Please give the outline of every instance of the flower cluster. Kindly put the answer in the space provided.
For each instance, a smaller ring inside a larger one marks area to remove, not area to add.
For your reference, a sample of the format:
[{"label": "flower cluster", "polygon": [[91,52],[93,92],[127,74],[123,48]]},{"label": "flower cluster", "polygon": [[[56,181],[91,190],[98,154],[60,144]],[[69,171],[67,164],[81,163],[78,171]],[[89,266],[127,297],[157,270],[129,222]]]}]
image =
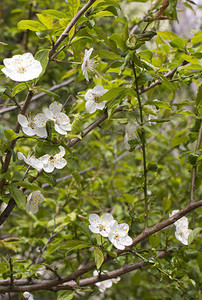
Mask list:
[{"label": "flower cluster", "polygon": [[114,219],[112,215],[108,213],[105,214],[104,214],[100,217],[96,214],[91,214],[89,217],[89,223],[90,221],[89,229],[94,233],[100,234],[104,237],[108,237],[110,241],[117,249],[124,250],[126,245],[127,246],[128,246],[132,244],[132,238],[128,236],[129,227],[128,224],[124,223],[120,224],[115,220]]},{"label": "flower cluster", "polygon": [[[182,244],[187,245],[188,245],[188,239],[189,235],[192,231],[192,230],[188,228],[188,219],[185,217],[183,217],[179,219],[173,224],[177,227],[176,228],[175,235],[176,237]],[[179,210],[175,210],[171,212],[173,213],[168,214],[170,215],[168,216],[171,217],[177,213],[179,212]]]},{"label": "flower cluster", "polygon": [[60,152],[56,154],[53,156],[46,154],[41,157],[37,159],[34,155],[28,155],[27,158],[20,152],[17,153],[18,159],[20,160],[24,160],[24,162],[35,169],[39,170],[43,169],[45,172],[49,173],[53,172],[54,168],[59,169],[61,169],[65,167],[67,163],[65,159],[62,157],[65,155],[65,151],[64,147],[60,146],[59,145]]},{"label": "flower cluster", "polygon": [[3,73],[11,79],[18,82],[25,82],[36,78],[40,75],[42,71],[42,67],[40,62],[39,61],[34,59],[33,55],[30,53],[25,53],[22,55],[15,55],[11,58],[7,58],[3,60],[3,62],[5,66],[2,70]]},{"label": "flower cluster", "polygon": [[55,100],[52,104],[50,104],[49,108],[45,108],[43,113],[38,114],[34,117],[33,118],[29,116],[27,117],[21,114],[18,115],[18,121],[21,126],[22,126],[22,130],[26,135],[31,136],[36,135],[40,137],[47,138],[46,123],[48,120],[52,120],[54,123],[54,127],[56,131],[60,134],[64,135],[68,132],[66,131],[71,131],[71,126],[69,117],[65,114],[61,112],[62,108],[62,104],[58,104]]},{"label": "flower cluster", "polygon": [[[96,287],[97,285],[100,291],[101,292],[105,292],[106,289],[111,287],[113,283],[117,283],[120,279],[120,277],[115,278],[106,280],[103,280],[105,281],[95,283]],[[93,273],[93,276],[98,276],[98,272],[96,269]],[[103,270],[104,271],[100,273],[102,274],[100,275],[105,274],[107,273],[107,270]]]}]

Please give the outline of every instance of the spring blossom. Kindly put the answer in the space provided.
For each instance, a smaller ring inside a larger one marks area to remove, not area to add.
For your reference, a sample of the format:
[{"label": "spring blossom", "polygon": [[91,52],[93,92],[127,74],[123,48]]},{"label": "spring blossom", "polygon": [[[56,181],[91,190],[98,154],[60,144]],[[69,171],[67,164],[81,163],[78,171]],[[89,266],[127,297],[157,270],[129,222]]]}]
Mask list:
[{"label": "spring blossom", "polygon": [[25,157],[23,153],[19,152],[18,151],[17,156],[19,160],[24,160],[25,163],[30,166],[34,168],[35,169],[39,170],[43,168],[43,163],[33,155],[28,155],[27,158]]},{"label": "spring blossom", "polygon": [[86,80],[89,81],[88,72],[88,70],[93,71],[94,69],[95,63],[96,65],[96,60],[93,58],[90,59],[91,53],[92,55],[93,48],[89,49],[91,50],[85,50],[85,52],[82,65],[81,68],[83,72],[83,76],[84,75]]},{"label": "spring blossom", "polygon": [[42,169],[43,168],[45,172],[50,173],[55,169],[53,168],[60,169],[64,168],[67,163],[65,159],[62,157],[65,155],[65,151],[64,147],[60,146],[59,145],[60,152],[53,156],[46,154],[44,156],[40,157],[40,161],[41,161],[43,165]]},{"label": "spring blossom", "polygon": [[[100,291],[101,292],[105,292],[106,289],[111,287],[113,283],[117,283],[120,279],[120,277],[116,277],[118,278],[109,279],[105,280],[104,281],[95,283],[96,287],[97,285]],[[93,276],[98,276],[98,272],[96,269],[93,273]],[[101,272],[101,274],[106,274],[107,272],[107,270],[103,270],[105,271]]]},{"label": "spring blossom", "polygon": [[27,197],[27,201],[26,210],[28,214],[31,210],[34,214],[35,213],[39,210],[38,209],[39,204],[43,202],[44,198],[45,197],[41,194],[40,190],[36,190],[38,191],[34,191]]},{"label": "spring blossom", "polygon": [[[188,228],[189,223],[187,218],[184,215],[183,217],[177,220],[174,224],[176,227],[175,236],[182,244],[187,245],[188,245],[188,239],[189,235],[192,231],[192,230]],[[178,210],[174,210],[173,212],[169,214],[169,217],[171,217],[180,211]]]},{"label": "spring blossom", "polygon": [[71,131],[71,126],[69,117],[65,114],[61,112],[62,108],[62,104],[57,104],[57,103],[55,100],[54,102],[50,104],[49,108],[45,108],[44,110],[45,116],[46,114],[47,119],[54,121],[54,127],[57,132],[63,135],[64,135],[68,132],[66,131]]},{"label": "spring blossom", "polygon": [[97,214],[91,214],[89,217],[89,223],[90,221],[89,229],[94,233],[100,234],[104,237],[108,237],[110,230],[114,220],[112,215],[108,213],[105,213],[107,214],[103,214],[100,218]]},{"label": "spring blossom", "polygon": [[86,101],[85,107],[88,113],[93,113],[98,109],[103,110],[107,101],[104,101],[100,103],[98,103],[100,97],[105,94],[108,90],[103,88],[103,86],[101,85],[96,85],[93,89],[89,89],[85,95],[85,97],[84,97]]},{"label": "spring blossom", "polygon": [[3,73],[11,79],[18,82],[23,82],[31,80],[39,77],[40,73],[42,72],[42,68],[41,64],[37,59],[36,61],[31,53],[25,53],[22,55],[15,55],[11,58],[7,58],[3,60],[3,62],[5,66],[2,70]]},{"label": "spring blossom", "polygon": [[38,114],[33,118],[30,116],[27,117],[21,114],[18,115],[18,121],[21,126],[22,126],[22,130],[26,135],[31,136],[36,135],[40,137],[45,138],[47,137],[47,132],[45,126],[46,126],[47,118],[44,113],[39,113],[41,114]]},{"label": "spring blossom", "polygon": [[108,237],[111,242],[117,249],[124,250],[126,245],[127,246],[128,246],[132,244],[132,238],[128,236],[129,227],[127,223],[118,224],[117,221],[115,221],[111,229]]}]

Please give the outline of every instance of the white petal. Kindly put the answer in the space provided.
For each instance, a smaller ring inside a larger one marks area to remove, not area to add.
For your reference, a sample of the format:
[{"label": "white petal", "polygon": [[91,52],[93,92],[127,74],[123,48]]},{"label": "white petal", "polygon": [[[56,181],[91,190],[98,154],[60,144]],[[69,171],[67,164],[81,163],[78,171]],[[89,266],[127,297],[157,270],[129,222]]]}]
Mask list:
[{"label": "white petal", "polygon": [[96,214],[90,214],[89,217],[89,222],[95,226],[95,224],[99,224],[100,222],[100,217]]},{"label": "white petal", "polygon": [[96,109],[98,109],[103,110],[105,106],[105,105],[107,102],[108,101],[104,101],[100,103],[96,103]]},{"label": "white petal", "polygon": [[54,120],[55,119],[54,116],[53,112],[49,109],[47,108],[45,108],[43,109],[44,113],[49,120]]},{"label": "white petal", "polygon": [[50,104],[49,109],[55,114],[60,113],[62,108],[62,104],[57,104],[57,103],[55,100],[54,102]]},{"label": "white petal", "polygon": [[19,124],[23,127],[27,127],[28,125],[28,121],[26,117],[24,115],[20,114],[18,116],[18,120]]},{"label": "white petal", "polygon": [[87,70],[83,70],[83,74],[86,80],[89,81],[88,73]]},{"label": "white petal", "polygon": [[59,113],[57,117],[57,121],[60,125],[64,124],[62,125],[68,125],[70,123],[70,119],[69,118],[66,114],[62,113]]},{"label": "white petal", "polygon": [[86,111],[89,113],[94,113],[96,110],[96,103],[94,101],[90,100],[88,100],[85,105]]},{"label": "white petal", "polygon": [[46,128],[37,128],[39,129],[34,129],[36,135],[40,137],[45,138],[47,137],[47,133]]},{"label": "white petal", "polygon": [[[59,153],[60,157],[63,157],[65,154],[65,148],[63,146],[59,146],[60,152]],[[57,157],[57,154],[56,155]]]},{"label": "white petal", "polygon": [[61,159],[54,161],[54,164],[55,168],[60,169],[64,168],[66,166],[67,162],[64,158],[61,158]]},{"label": "white petal", "polygon": [[60,128],[62,128],[63,130],[70,131],[71,131],[71,124],[66,125],[62,124],[61,123]]},{"label": "white petal", "polygon": [[35,130],[30,127],[22,127],[22,130],[26,135],[31,136],[35,135]]},{"label": "white petal", "polygon": [[84,97],[84,98],[86,101],[93,100],[93,98],[92,94],[93,90],[91,89],[89,89],[86,93]]},{"label": "white petal", "polygon": [[26,157],[20,152],[18,152],[17,155],[18,159],[21,160],[25,160]]},{"label": "white petal", "polygon": [[114,239],[113,242],[114,246],[118,249],[120,250],[124,250],[125,248],[125,246],[123,245],[118,241]]},{"label": "white petal", "polygon": [[129,228],[128,224],[124,223],[120,224],[119,223],[117,230],[118,228],[118,232],[120,236],[124,236],[128,233],[129,229]]},{"label": "white petal", "polygon": [[54,165],[52,161],[48,161],[47,164],[44,164],[44,160],[43,163],[43,168],[45,172],[50,173],[54,170]]},{"label": "white petal", "polygon": [[42,128],[40,127],[45,127],[46,123],[48,119],[45,114],[41,113],[39,114],[37,114],[34,118],[34,123],[35,123],[37,127]]},{"label": "white petal", "polygon": [[126,246],[127,246],[131,245],[133,241],[132,238],[127,235],[127,236],[121,239],[121,243]]},{"label": "white petal", "polygon": [[89,225],[89,229],[94,233],[95,233],[99,234],[100,232],[98,228],[91,225]]},{"label": "white petal", "polygon": [[61,126],[57,124],[56,123],[54,127],[55,129],[59,134],[66,135],[67,134],[66,129],[65,131],[62,127],[61,129]]}]

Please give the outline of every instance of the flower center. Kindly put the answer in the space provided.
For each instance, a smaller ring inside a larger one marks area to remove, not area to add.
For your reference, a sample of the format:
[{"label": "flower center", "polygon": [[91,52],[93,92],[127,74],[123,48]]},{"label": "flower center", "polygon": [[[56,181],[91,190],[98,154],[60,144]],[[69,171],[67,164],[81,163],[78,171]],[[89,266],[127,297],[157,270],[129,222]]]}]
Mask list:
[{"label": "flower center", "polygon": [[98,227],[99,230],[102,231],[106,228],[101,224],[99,224]]},{"label": "flower center", "polygon": [[93,99],[94,102],[98,103],[100,97],[96,94],[94,93],[92,93]]},{"label": "flower center", "polygon": [[26,68],[24,67],[19,67],[18,69],[18,73],[23,74],[26,72]]}]

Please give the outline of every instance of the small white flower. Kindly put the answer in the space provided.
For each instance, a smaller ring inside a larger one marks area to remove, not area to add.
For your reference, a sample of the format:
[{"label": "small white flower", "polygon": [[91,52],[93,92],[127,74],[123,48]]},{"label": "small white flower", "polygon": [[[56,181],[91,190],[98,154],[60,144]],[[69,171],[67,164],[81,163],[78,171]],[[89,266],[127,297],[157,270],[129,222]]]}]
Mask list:
[{"label": "small white flower", "polygon": [[[95,283],[96,287],[97,285],[100,291],[101,292],[105,292],[106,289],[111,287],[113,283],[117,283],[120,279],[120,277],[115,278],[106,280],[103,280],[105,281]],[[93,276],[98,276],[98,272],[96,269],[93,273]],[[105,271],[101,272],[101,274],[106,274],[107,272],[107,270],[103,270]]]},{"label": "small white flower", "polygon": [[26,210],[28,214],[31,210],[34,214],[35,213],[39,210],[38,209],[39,204],[43,202],[44,198],[45,197],[41,194],[40,190],[36,190],[38,191],[34,191],[27,197],[27,201]]},{"label": "small white flower", "polygon": [[64,135],[68,132],[66,131],[71,131],[71,126],[69,117],[65,114],[61,112],[62,106],[62,104],[57,104],[57,103],[55,100],[51,105],[50,103],[49,109],[47,108],[44,109],[44,112],[47,118],[50,120],[54,121],[54,127],[57,132]]},{"label": "small white flower", "polygon": [[127,246],[128,246],[132,244],[132,238],[128,236],[129,227],[127,223],[118,224],[117,221],[114,221],[114,222],[113,226],[112,226],[108,237],[111,242],[117,249],[124,250],[126,245]]},{"label": "small white flower", "polygon": [[192,230],[187,228],[183,226],[181,227],[182,226],[177,226],[176,228],[175,235],[176,237],[182,244],[187,245],[188,245],[188,239],[189,235],[192,231]]},{"label": "small white flower", "polygon": [[[183,217],[179,219],[175,222],[174,221],[174,225],[177,227],[178,226],[188,228],[188,218],[187,218],[183,216]],[[173,212],[169,214],[169,217],[171,217],[180,211],[178,210],[173,210],[175,211],[171,211]]]},{"label": "small white flower", "polygon": [[104,101],[100,103],[98,103],[100,97],[105,94],[108,90],[103,88],[103,86],[101,85],[96,85],[93,89],[89,89],[85,95],[85,97],[84,97],[86,101],[85,107],[88,113],[93,113],[98,109],[103,110],[107,101]]},{"label": "small white flower", "polygon": [[18,82],[23,82],[28,81],[34,79],[38,77],[42,71],[42,67],[40,62],[39,61],[34,59],[33,55],[30,53],[25,53],[22,55],[15,55],[11,58],[7,58],[3,60],[3,62],[5,66],[2,70],[3,73],[11,79]]},{"label": "small white flower", "polygon": [[114,220],[112,215],[108,213],[105,214],[104,214],[100,217],[96,214],[91,214],[89,217],[89,223],[90,221],[89,229],[94,233],[100,234],[104,237],[108,237],[111,227],[113,224]]},{"label": "small white flower", "polygon": [[26,292],[23,293],[23,297],[26,299],[30,300],[34,300],[34,299],[33,295],[26,291]]},{"label": "small white flower", "polygon": [[43,165],[42,169],[43,168],[45,172],[50,173],[55,169],[53,168],[60,169],[64,168],[67,163],[65,159],[62,157],[65,155],[65,151],[64,147],[60,146],[59,145],[60,152],[53,156],[51,156],[47,154],[41,157],[40,156],[40,161],[41,161]]},{"label": "small white flower", "polygon": [[46,125],[47,120],[48,120],[45,114],[39,113],[41,114],[37,114],[34,118],[31,118],[31,116],[28,116],[28,118],[25,116],[21,114],[18,115],[18,121],[21,126],[22,126],[22,130],[26,135],[30,136],[37,135],[37,136],[46,138],[47,136],[47,132],[45,127]]},{"label": "small white flower", "polygon": [[33,155],[28,155],[27,158],[20,152],[19,153],[18,151],[17,156],[19,160],[24,160],[25,163],[29,165],[35,169],[39,170],[43,168],[43,166],[42,162]]},{"label": "small white flower", "polygon": [[125,126],[125,130],[124,143],[127,150],[130,150],[130,144],[127,142],[129,141],[137,138],[138,137],[136,132],[137,128],[137,123],[135,124],[129,123]]},{"label": "small white flower", "polygon": [[85,52],[83,62],[81,68],[83,72],[83,76],[84,75],[86,80],[89,81],[88,74],[88,70],[93,71],[94,69],[95,63],[96,65],[96,60],[94,58],[90,59],[91,53],[92,55],[93,48],[89,49],[91,50],[85,50]]}]

